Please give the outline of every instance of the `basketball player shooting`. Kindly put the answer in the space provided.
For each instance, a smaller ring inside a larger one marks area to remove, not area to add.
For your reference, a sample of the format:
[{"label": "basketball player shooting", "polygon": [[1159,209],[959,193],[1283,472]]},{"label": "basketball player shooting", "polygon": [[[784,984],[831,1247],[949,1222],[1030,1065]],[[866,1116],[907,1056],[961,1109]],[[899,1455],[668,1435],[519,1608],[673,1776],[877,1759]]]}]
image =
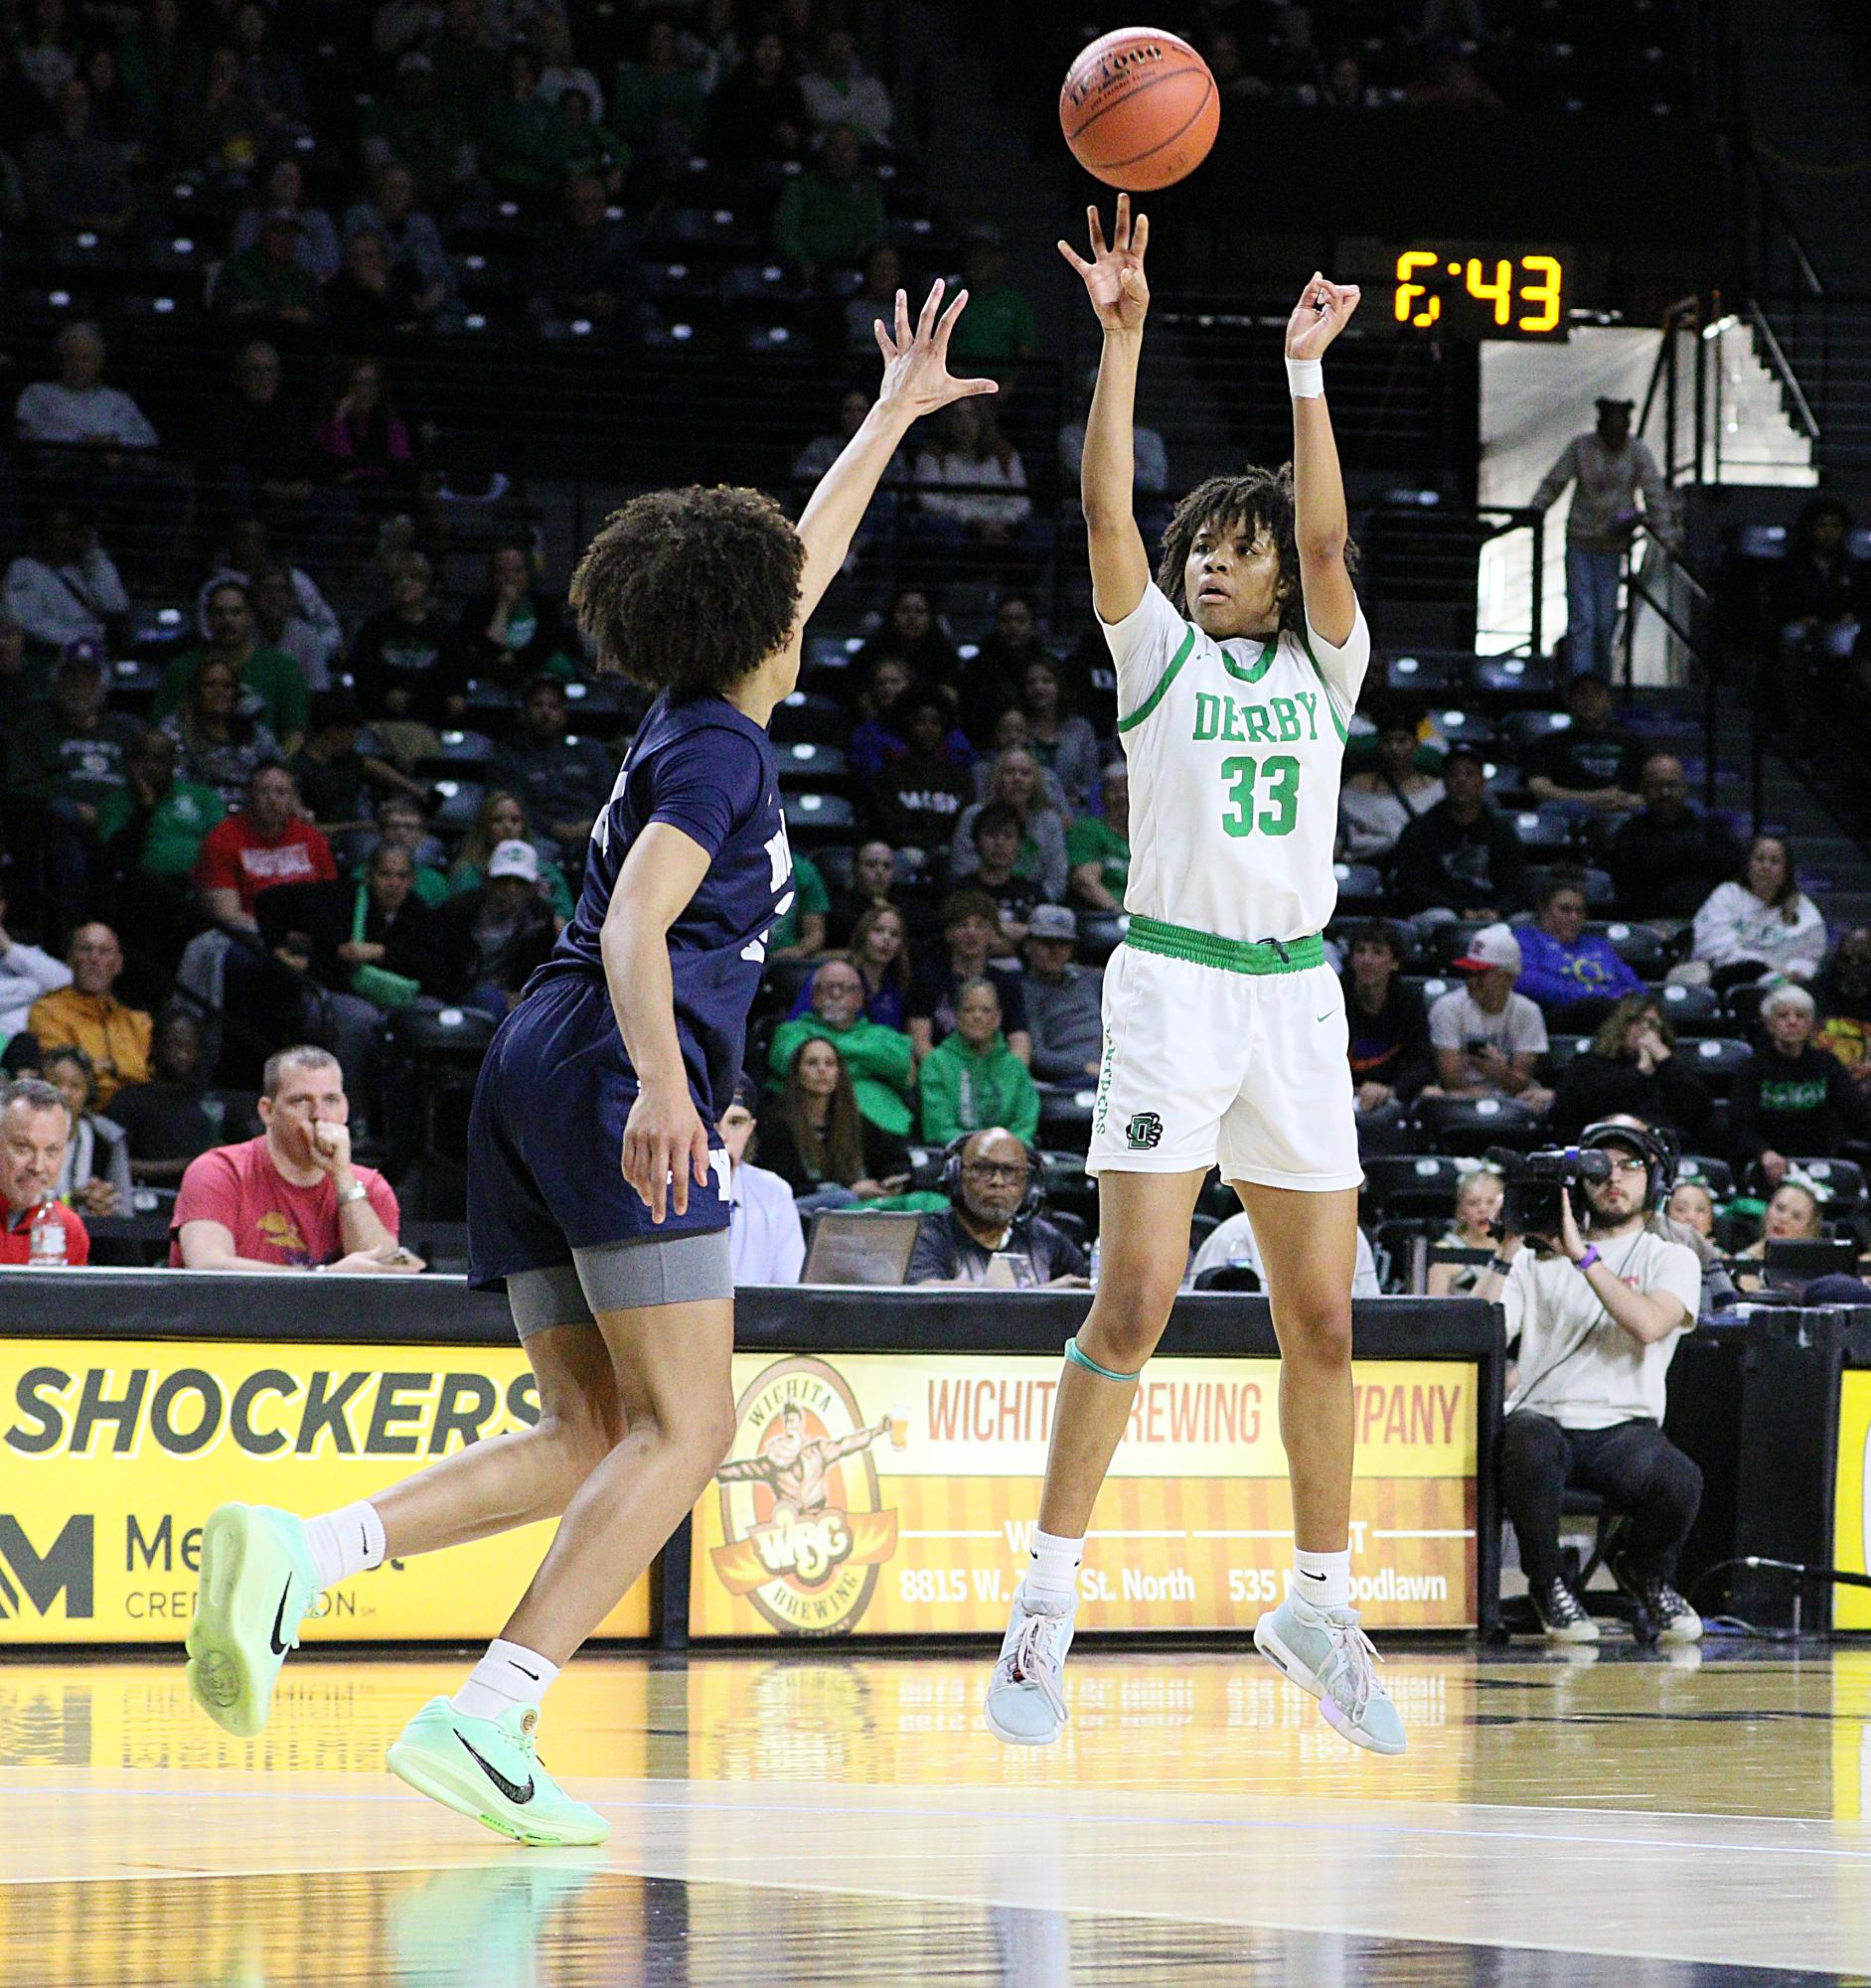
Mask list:
[{"label": "basketball player shooting", "polygon": [[1190,1218],[1207,1170],[1216,1162],[1248,1214],[1261,1253],[1282,1359],[1279,1418],[1290,1469],[1297,1544],[1287,1600],[1257,1622],[1255,1642],[1356,1746],[1401,1754],[1405,1735],[1350,1601],[1349,1516],[1353,1454],[1350,1305],[1359,1169],[1340,984],[1324,961],[1321,935],[1336,900],[1331,862],[1342,749],[1371,646],[1347,565],[1348,523],[1321,362],[1357,307],[1359,290],[1312,276],[1289,319],[1285,345],[1294,416],[1293,466],[1207,480],[1172,515],[1155,579],[1132,512],[1134,400],[1149,299],[1145,262],[1149,224],[1121,195],[1110,241],[1091,208],[1089,259],[1060,241],[1103,330],[1102,358],[1086,431],[1081,483],[1096,611],[1116,664],[1122,741],[1131,770],[1129,933],[1105,975],[1103,1051],[1087,1169],[1099,1178],[1102,1277],[1089,1314],[1065,1352],[1037,1532],[985,1704],[989,1728],[1012,1744],[1047,1745],[1067,1718],[1062,1686],[1087,1527],[1147,1362],[1161,1338],[1184,1270]]},{"label": "basketball player shooting", "polygon": [[967,291],[944,310],[938,281],[914,324],[899,290],[892,328],[874,327],[885,368],[876,401],[794,525],[760,492],[722,487],[651,493],[614,514],[582,557],[571,596],[603,666],[658,691],[593,831],[576,915],[495,1038],[477,1084],[469,1138],[470,1283],[504,1287],[537,1382],[540,1416],[534,1428],[478,1443],[367,1500],[308,1521],[267,1507],[222,1505],[204,1528],[199,1606],[187,1636],[191,1692],[213,1719],[238,1738],[261,1732],[281,1664],[321,1592],[381,1564],[559,1517],[548,1554],[506,1626],[459,1690],[419,1710],[389,1754],[390,1768],[417,1791],[528,1845],[595,1844],[610,1825],[555,1784],[534,1753],[541,1703],[556,1674],[638,1579],[724,1460],[734,1431],[728,1170],[713,1128],[732,1095],[771,928],[792,902],[792,867],[767,722],[797,682],[804,626],[839,569],[885,469],[916,419],[995,383],[949,377],[946,352]]}]

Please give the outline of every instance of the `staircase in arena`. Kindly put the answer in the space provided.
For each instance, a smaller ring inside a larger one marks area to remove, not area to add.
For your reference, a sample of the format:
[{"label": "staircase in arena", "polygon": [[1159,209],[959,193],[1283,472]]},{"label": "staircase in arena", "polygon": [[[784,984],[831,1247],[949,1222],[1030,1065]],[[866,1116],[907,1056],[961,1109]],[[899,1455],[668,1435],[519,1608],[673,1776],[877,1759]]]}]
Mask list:
[{"label": "staircase in arena", "polygon": [[1814,407],[1820,430],[1815,462],[1828,482],[1862,485],[1871,475],[1871,303],[1828,298],[1797,313],[1776,306],[1766,310],[1794,374]]}]

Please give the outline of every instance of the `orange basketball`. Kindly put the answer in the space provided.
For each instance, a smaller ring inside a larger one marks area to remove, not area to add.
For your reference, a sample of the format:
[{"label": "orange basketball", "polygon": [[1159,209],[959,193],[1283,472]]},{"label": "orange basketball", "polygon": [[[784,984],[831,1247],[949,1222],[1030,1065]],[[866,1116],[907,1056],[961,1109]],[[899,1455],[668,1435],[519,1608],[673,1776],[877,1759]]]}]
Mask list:
[{"label": "orange basketball", "polygon": [[1219,97],[1212,76],[1200,55],[1177,35],[1147,28],[1128,28],[1107,35],[1087,46],[1073,63],[1062,85],[1059,107],[1062,132],[1078,163],[1105,184],[1133,192],[1155,191],[1183,179],[1207,156],[1219,128]]}]

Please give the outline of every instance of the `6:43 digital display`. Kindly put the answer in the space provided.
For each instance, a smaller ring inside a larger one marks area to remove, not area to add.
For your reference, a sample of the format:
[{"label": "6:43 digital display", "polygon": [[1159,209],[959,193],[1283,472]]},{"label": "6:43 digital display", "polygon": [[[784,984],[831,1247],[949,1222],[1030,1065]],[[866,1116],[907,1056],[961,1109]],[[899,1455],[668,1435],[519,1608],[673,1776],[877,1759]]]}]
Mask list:
[{"label": "6:43 digital display", "polygon": [[1427,243],[1396,248],[1392,261],[1391,315],[1396,329],[1463,338],[1564,340],[1568,333],[1569,254],[1563,250],[1536,250],[1493,244],[1454,243],[1436,246]]}]

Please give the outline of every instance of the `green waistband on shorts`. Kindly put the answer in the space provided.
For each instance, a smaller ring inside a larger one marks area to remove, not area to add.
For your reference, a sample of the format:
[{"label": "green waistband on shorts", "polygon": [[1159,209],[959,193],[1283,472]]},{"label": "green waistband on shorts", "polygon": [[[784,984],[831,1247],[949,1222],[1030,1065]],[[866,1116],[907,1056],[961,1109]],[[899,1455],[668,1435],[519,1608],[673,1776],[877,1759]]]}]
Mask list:
[{"label": "green waistband on shorts", "polygon": [[1267,976],[1303,972],[1324,964],[1323,939],[1316,933],[1285,942],[1270,941],[1248,942],[1234,940],[1133,914],[1125,942],[1139,950],[1237,974]]}]

